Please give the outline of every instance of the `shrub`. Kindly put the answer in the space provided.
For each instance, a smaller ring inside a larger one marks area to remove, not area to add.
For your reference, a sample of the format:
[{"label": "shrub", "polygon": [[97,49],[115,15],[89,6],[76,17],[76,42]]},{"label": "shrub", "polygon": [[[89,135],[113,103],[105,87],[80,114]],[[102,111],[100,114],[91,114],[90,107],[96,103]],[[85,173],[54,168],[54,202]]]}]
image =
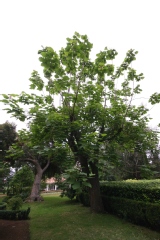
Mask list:
[{"label": "shrub", "polygon": [[90,206],[89,194],[87,192],[83,192],[79,194],[78,193],[77,197],[76,197],[79,202],[85,206],[88,207]]},{"label": "shrub", "polygon": [[160,181],[136,181],[138,180],[133,181],[129,180],[131,181],[120,181],[122,182],[117,181],[113,182],[109,182],[101,184],[101,192],[103,195],[117,197],[121,198],[125,198],[140,201],[151,202],[153,203],[160,202],[160,189],[158,184],[160,184]]},{"label": "shrub", "polygon": [[24,202],[30,195],[31,191],[31,187],[25,187],[23,188],[22,189],[22,190],[19,195],[23,200]]},{"label": "shrub", "polygon": [[7,205],[7,203],[3,202],[5,203],[1,202],[3,203],[0,203],[0,210],[5,210]]},{"label": "shrub", "polygon": [[0,219],[15,220],[16,220],[17,211],[15,211],[9,210],[11,211],[7,210],[1,210],[0,213]]},{"label": "shrub", "polygon": [[12,197],[12,198],[8,200],[7,208],[11,210],[18,210],[22,207],[23,201],[21,197]]},{"label": "shrub", "polygon": [[76,193],[76,192],[73,188],[69,186],[65,186],[60,196],[62,197],[66,196],[67,197],[71,200],[75,197]]},{"label": "shrub", "polygon": [[2,203],[3,202],[7,203],[10,198],[9,196],[6,196],[2,199]]},{"label": "shrub", "polygon": [[18,210],[20,211],[14,210],[0,210],[0,219],[15,220],[24,220],[28,219],[29,214],[30,212],[30,208],[26,209],[28,210]]},{"label": "shrub", "polygon": [[26,209],[28,210],[22,210],[18,212],[18,216],[17,214],[19,220],[23,220],[28,219],[28,216],[30,212],[30,208]]},{"label": "shrub", "polygon": [[128,199],[113,197],[102,196],[104,206],[106,211],[114,214],[118,216],[126,219],[134,223],[148,227],[151,227],[152,229],[159,230],[160,228],[160,217],[159,219],[160,213],[160,204],[154,203],[147,203],[145,202],[132,200]]}]

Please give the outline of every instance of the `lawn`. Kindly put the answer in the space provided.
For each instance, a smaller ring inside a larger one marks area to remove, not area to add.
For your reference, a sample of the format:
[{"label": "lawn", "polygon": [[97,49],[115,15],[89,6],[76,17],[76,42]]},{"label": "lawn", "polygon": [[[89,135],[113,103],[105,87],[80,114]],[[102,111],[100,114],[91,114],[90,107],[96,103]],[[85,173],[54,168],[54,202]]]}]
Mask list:
[{"label": "lawn", "polygon": [[84,207],[76,202],[67,200],[67,198],[60,198],[59,196],[50,194],[46,194],[44,197],[45,201],[40,203],[36,203],[26,204],[31,206],[31,210],[29,224],[30,222],[30,228],[31,240],[83,240],[81,239],[88,240],[149,240],[160,240],[160,233],[153,231],[149,230],[149,229],[131,224],[123,220],[109,214],[95,214],[91,213],[89,208]]}]

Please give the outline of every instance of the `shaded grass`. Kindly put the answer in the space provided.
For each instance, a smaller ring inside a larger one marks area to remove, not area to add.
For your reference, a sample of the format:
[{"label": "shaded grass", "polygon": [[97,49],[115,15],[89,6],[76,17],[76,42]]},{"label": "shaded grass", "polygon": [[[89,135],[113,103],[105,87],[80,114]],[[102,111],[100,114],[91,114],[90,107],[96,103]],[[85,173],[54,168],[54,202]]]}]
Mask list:
[{"label": "shaded grass", "polygon": [[31,209],[30,218],[30,228],[31,240],[79,240],[83,239],[90,240],[90,239],[95,240],[160,240],[160,233],[149,230],[149,229],[131,224],[110,214],[97,214],[91,213],[89,208],[84,207],[74,201],[68,201],[67,198],[61,198],[58,196],[49,194],[44,196],[45,201],[40,203],[30,203]]}]

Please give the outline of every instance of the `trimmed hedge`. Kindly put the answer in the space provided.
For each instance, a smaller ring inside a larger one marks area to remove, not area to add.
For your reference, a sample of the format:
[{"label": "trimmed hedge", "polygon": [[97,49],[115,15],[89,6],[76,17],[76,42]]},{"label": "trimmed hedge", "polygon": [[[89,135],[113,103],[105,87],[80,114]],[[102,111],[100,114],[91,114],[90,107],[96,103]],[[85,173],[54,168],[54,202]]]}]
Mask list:
[{"label": "trimmed hedge", "polygon": [[[133,199],[129,199],[120,197],[111,196],[107,196],[107,194],[102,194],[102,198],[105,210],[107,212],[111,213],[127,220],[133,223],[147,227],[151,228],[155,230],[160,230],[160,203],[153,203],[146,201],[138,201]],[[90,206],[89,199],[89,194],[85,191],[77,196],[77,200],[85,206]],[[132,192],[129,188],[128,192]],[[140,190],[144,193],[142,189]],[[139,198],[142,199],[142,196]],[[147,189],[150,190],[152,189]]]},{"label": "trimmed hedge", "polygon": [[100,185],[115,185],[119,184],[123,185],[125,184],[129,186],[129,185],[133,187],[149,188],[159,188],[160,184],[160,179],[146,180],[141,180],[131,179],[127,179],[129,180],[115,181],[100,181]]},{"label": "trimmed hedge", "polygon": [[[147,202],[156,203],[160,202],[160,182],[154,181],[146,181],[146,184],[145,181],[120,181],[122,182],[114,181],[116,182],[101,183],[101,191],[102,195],[104,195],[112,197],[125,198],[134,200],[138,201],[142,201]],[[158,185],[159,183],[159,186],[156,185]]]},{"label": "trimmed hedge", "polygon": [[107,197],[103,195],[102,198],[105,209],[108,212],[116,215],[132,222],[133,223],[149,227],[155,230],[160,230],[160,204],[154,203],[150,203],[121,198],[113,197]]},{"label": "trimmed hedge", "polygon": [[30,208],[26,209],[28,210],[0,210],[0,219],[15,220],[24,220],[28,219],[29,214],[30,212]]}]

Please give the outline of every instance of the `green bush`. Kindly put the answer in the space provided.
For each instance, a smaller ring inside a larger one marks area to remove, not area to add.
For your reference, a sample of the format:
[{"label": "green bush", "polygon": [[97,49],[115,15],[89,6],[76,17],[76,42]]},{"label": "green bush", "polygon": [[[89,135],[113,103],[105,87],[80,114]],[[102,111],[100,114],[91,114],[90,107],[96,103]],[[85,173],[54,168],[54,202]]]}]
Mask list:
[{"label": "green bush", "polygon": [[5,203],[1,202],[3,203],[0,203],[0,210],[5,210],[7,205],[7,203],[3,202]]},{"label": "green bush", "polygon": [[137,224],[152,228],[152,229],[159,230],[160,228],[160,204],[154,203],[149,203],[127,199],[114,197],[108,197],[103,195],[102,197],[104,206],[106,211],[108,212],[116,215]]},{"label": "green bush", "polygon": [[22,188],[22,189],[19,195],[23,200],[24,202],[30,195],[31,191],[31,187],[26,187]]},{"label": "green bush", "polygon": [[30,208],[26,209],[28,210],[18,210],[20,211],[14,210],[0,210],[0,219],[13,220],[24,220],[28,219],[29,214],[30,212]]},{"label": "green bush", "polygon": [[3,202],[7,203],[10,198],[9,196],[6,196],[2,199],[2,203]]},{"label": "green bush", "polygon": [[77,200],[85,206],[88,207],[90,206],[89,194],[87,192],[83,192],[79,194],[78,194],[76,198]]},{"label": "green bush", "polygon": [[26,209],[28,210],[24,210],[18,211],[17,217],[18,215],[18,220],[23,220],[28,219],[28,217],[30,212],[30,208]]},{"label": "green bush", "polygon": [[67,197],[71,200],[76,196],[76,192],[72,187],[70,188],[63,189],[62,193],[59,195],[62,197],[66,196]]},{"label": "green bush", "polygon": [[62,197],[66,196],[67,197],[71,200],[76,196],[76,190],[74,190],[70,184],[66,183],[59,183],[58,187],[62,190],[61,194],[59,195]]},{"label": "green bush", "polygon": [[11,211],[7,210],[0,210],[0,219],[12,220],[16,220],[17,216],[16,218],[17,214],[17,211],[15,211],[9,210]]},{"label": "green bush", "polygon": [[159,184],[160,186],[160,181],[156,180],[152,181],[143,181],[132,180],[128,181],[120,181],[122,182],[117,181],[113,182],[109,182],[101,183],[101,192],[103,195],[130,199],[140,201],[156,203],[160,202],[160,189]]},{"label": "green bush", "polygon": [[23,201],[21,197],[13,197],[8,200],[7,208],[11,210],[18,210],[22,207],[23,203]]}]

